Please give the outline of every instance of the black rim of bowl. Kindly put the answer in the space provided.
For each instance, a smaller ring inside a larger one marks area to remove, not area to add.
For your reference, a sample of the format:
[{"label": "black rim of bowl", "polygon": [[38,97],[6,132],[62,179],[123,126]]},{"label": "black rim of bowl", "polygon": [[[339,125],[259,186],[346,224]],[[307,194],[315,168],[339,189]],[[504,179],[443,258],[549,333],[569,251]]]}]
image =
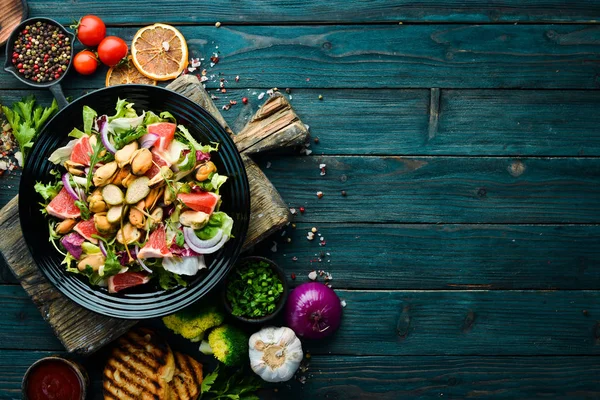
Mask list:
[{"label": "black rim of bowl", "polygon": [[[73,63],[74,49],[75,35],[67,30],[63,25],[52,19],[43,17],[33,17],[25,20],[18,25],[13,31],[6,42],[5,61],[4,70],[10,72],[18,79],[25,84],[40,88],[46,88],[58,84],[69,72]],[[24,27],[29,24],[38,22],[41,21],[56,25],[70,38],[71,45],[70,54],[71,57],[67,66],[67,70],[57,79],[50,82],[40,83],[29,80],[19,74],[18,70],[12,63],[12,58],[10,56],[14,47],[14,43],[17,37]]]},{"label": "black rim of bowl", "polygon": [[[222,291],[222,297],[225,309],[234,318],[245,323],[256,324],[261,324],[269,321],[275,318],[281,311],[284,307],[287,299],[289,289],[284,271],[273,261],[265,257],[259,256],[249,256],[238,260],[238,261],[229,273],[225,281]],[[269,264],[269,265],[277,274],[281,280],[284,289],[282,294],[278,301],[275,309],[272,313],[260,318],[251,318],[240,316],[232,315],[232,309],[227,298],[227,292],[228,280],[231,275],[236,269],[241,267],[248,263],[254,261],[263,261]]]},{"label": "black rim of bowl", "polygon": [[[24,237],[33,259],[45,275],[59,291],[78,304],[90,310],[107,316],[128,319],[142,319],[162,316],[173,313],[202,298],[223,279],[235,263],[240,252],[248,227],[250,209],[249,184],[241,157],[229,135],[207,111],[192,101],[178,93],[160,87],[145,85],[120,85],[97,90],[74,101],[52,118],[43,129],[26,162],[21,179],[19,191],[19,214]],[[233,237],[216,254],[205,256],[209,269],[201,271],[188,282],[188,287],[179,287],[166,291],[159,288],[151,292],[144,286],[123,293],[109,294],[106,289],[90,286],[85,277],[65,272],[62,257],[48,242],[48,229],[47,220],[40,212],[38,203],[41,199],[33,187],[36,181],[50,181],[50,170],[57,167],[46,160],[51,152],[68,141],[67,134],[74,126],[80,125],[82,106],[87,105],[101,112],[113,110],[119,96],[137,104],[133,107],[138,110],[169,111],[201,141],[213,140],[222,143],[213,160],[230,179],[222,191],[223,197],[222,209],[234,219]],[[56,128],[61,134],[53,133]]]}]

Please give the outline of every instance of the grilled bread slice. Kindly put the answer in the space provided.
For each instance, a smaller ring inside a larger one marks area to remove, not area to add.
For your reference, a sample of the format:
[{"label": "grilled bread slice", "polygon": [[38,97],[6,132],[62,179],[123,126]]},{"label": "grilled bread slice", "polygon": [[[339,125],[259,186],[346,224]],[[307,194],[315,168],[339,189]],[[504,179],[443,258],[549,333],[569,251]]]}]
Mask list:
[{"label": "grilled bread slice", "polygon": [[169,382],[172,380],[175,368],[175,362],[173,353],[166,341],[152,330],[144,328],[137,328],[130,331],[118,340],[107,363],[103,372],[104,400],[149,400],[168,399],[170,394]]},{"label": "grilled bread slice", "polygon": [[203,380],[203,374],[202,365],[197,361],[188,355],[177,352],[175,352],[175,372],[173,378],[169,384],[170,386],[170,400],[195,400],[199,397],[201,390],[201,384]]}]

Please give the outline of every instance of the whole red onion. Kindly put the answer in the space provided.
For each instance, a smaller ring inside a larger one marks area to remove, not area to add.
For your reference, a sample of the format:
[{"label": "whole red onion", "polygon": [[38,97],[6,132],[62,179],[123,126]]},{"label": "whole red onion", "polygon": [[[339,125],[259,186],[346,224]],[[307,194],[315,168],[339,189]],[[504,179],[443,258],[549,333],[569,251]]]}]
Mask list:
[{"label": "whole red onion", "polygon": [[310,282],[299,285],[291,292],[288,298],[286,306],[286,315],[287,325],[300,337],[311,339],[320,339],[331,335],[338,329],[341,322],[342,308],[340,300],[334,291],[323,283],[317,282]]}]

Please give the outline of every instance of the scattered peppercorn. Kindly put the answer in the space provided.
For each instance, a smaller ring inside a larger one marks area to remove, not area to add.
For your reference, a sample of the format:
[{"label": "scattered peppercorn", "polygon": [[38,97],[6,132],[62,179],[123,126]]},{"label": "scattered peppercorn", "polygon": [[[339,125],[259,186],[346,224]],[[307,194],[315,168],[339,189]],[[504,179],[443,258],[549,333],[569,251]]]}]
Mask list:
[{"label": "scattered peppercorn", "polygon": [[345,190],[342,190],[341,193],[341,195],[345,197],[347,194]]},{"label": "scattered peppercorn", "polygon": [[301,206],[300,208],[299,206],[299,211],[302,213],[306,212],[305,211],[305,207]]},{"label": "scattered peppercorn", "polygon": [[17,69],[18,73],[26,79],[40,83],[50,82],[59,79],[66,71],[71,59],[71,46],[70,39],[58,25],[40,21],[34,24],[28,25],[19,33],[13,45],[12,58],[12,63]]},{"label": "scattered peppercorn", "polygon": [[321,95],[319,95],[318,98],[319,100],[323,100],[323,96]]},{"label": "scattered peppercorn", "polygon": [[296,279],[296,274],[294,273],[291,274],[291,279],[294,280]]},{"label": "scattered peppercorn", "polygon": [[285,90],[287,94],[290,94],[291,93],[291,89],[290,88],[286,88]]},{"label": "scattered peppercorn", "polygon": [[315,144],[318,144],[319,142],[319,138],[317,137],[316,136],[313,140]]},{"label": "scattered peppercorn", "polygon": [[322,191],[318,191],[316,194],[319,199],[323,197],[323,193]]},{"label": "scattered peppercorn", "polygon": [[221,26],[221,22],[216,22],[215,25],[216,28],[219,28]]},{"label": "scattered peppercorn", "polygon": [[247,97],[243,97],[242,99],[242,103],[244,104],[248,104],[248,99]]}]

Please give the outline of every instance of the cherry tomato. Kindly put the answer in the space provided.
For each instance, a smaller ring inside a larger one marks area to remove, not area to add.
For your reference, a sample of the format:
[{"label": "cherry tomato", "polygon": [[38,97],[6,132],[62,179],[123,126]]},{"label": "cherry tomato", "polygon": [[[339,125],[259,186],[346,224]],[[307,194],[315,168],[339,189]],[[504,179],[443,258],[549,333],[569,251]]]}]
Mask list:
[{"label": "cherry tomato", "polygon": [[88,15],[81,18],[77,28],[77,37],[83,45],[91,47],[97,46],[105,37],[106,33],[106,27],[103,21],[99,17],[92,15]]},{"label": "cherry tomato", "polygon": [[117,64],[127,55],[128,51],[128,46],[124,40],[120,38],[113,36],[108,36],[102,40],[98,47],[98,54],[101,61],[108,66],[112,67]]},{"label": "cherry tomato", "polygon": [[77,72],[83,75],[89,75],[95,72],[98,66],[99,62],[95,54],[91,51],[87,50],[83,50],[75,55],[73,61],[73,65]]}]

